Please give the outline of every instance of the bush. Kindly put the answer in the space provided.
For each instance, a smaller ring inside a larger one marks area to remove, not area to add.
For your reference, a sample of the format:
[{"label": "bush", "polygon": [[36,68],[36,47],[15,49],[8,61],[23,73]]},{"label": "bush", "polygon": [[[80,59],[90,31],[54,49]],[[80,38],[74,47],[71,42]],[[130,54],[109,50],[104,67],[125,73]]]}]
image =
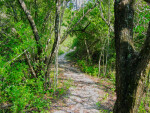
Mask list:
[{"label": "bush", "polygon": [[[0,103],[3,104],[7,104],[12,106],[5,110],[3,108],[3,111],[6,111],[7,113],[8,109],[10,110],[8,111],[15,113],[20,112],[24,112],[28,110],[30,110],[34,108],[35,111],[40,111],[44,108],[49,106],[50,102],[51,103],[49,99],[45,99],[44,97],[45,93],[43,83],[44,85],[44,81],[39,77],[38,79],[32,78],[31,78],[27,75],[28,71],[28,66],[23,62],[18,62],[14,63],[10,66],[8,66],[4,68],[1,65],[0,71],[1,69],[0,78],[1,82],[0,93]],[[2,112],[1,109],[0,112]]]}]

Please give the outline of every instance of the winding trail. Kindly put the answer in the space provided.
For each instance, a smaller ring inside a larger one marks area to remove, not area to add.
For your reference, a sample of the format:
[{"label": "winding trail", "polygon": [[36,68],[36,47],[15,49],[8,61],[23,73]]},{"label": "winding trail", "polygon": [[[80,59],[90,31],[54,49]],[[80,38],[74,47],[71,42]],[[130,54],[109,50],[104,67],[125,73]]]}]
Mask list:
[{"label": "winding trail", "polygon": [[[59,56],[59,67],[64,69],[64,75],[67,79],[71,79],[73,82],[73,86],[70,87],[69,90],[68,94],[60,101],[62,102],[58,102],[52,105],[52,113],[100,113],[100,111],[101,109],[109,111],[107,113],[112,110],[112,107],[114,103],[114,98],[112,97],[107,97],[108,95],[108,93],[104,91],[104,87],[102,87],[99,85],[92,79],[87,75],[81,72],[81,71],[74,67],[72,67],[70,62],[66,60],[65,55],[68,53],[62,54],[64,55]],[[101,103],[99,104],[100,101],[104,103],[103,104]],[[104,99],[105,96],[105,101]]]}]

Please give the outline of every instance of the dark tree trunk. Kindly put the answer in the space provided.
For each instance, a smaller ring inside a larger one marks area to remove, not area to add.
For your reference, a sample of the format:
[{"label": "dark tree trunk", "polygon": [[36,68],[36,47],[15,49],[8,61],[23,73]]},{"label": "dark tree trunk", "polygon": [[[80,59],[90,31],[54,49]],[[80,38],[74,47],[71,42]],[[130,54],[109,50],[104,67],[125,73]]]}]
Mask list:
[{"label": "dark tree trunk", "polygon": [[38,9],[37,6],[38,8],[37,4],[37,0],[34,0],[35,6],[35,23],[38,23]]},{"label": "dark tree trunk", "polygon": [[144,90],[146,81],[147,72],[146,70],[150,60],[150,26],[149,26],[147,34],[147,38],[143,47],[139,54],[134,50],[134,45],[132,41],[133,37],[133,28],[134,10],[133,8],[135,0],[116,0],[115,3],[115,37],[116,57],[116,91],[117,99],[114,108],[113,112],[116,113],[136,113],[138,112],[138,108],[141,101],[142,95],[144,94]]},{"label": "dark tree trunk", "polygon": [[49,56],[49,57],[46,63],[46,69],[45,78],[46,80],[50,73],[50,65],[52,61],[52,59],[54,55],[54,53],[57,47],[59,42],[59,39],[60,35],[59,37],[60,33],[59,35],[60,25],[60,14],[61,4],[61,0],[56,0],[56,10],[55,25],[55,38],[52,50],[50,55]]}]

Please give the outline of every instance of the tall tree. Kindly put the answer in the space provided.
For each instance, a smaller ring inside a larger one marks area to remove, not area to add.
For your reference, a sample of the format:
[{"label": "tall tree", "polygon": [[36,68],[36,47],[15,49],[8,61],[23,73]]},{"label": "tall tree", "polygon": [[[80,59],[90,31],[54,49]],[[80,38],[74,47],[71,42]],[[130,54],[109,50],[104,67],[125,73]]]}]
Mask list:
[{"label": "tall tree", "polygon": [[[48,63],[47,61],[47,66],[45,75],[46,79],[49,75],[50,73],[50,65],[52,61],[52,58],[54,54],[55,50],[56,50],[56,57],[58,53],[57,52],[58,52],[58,48],[59,44],[58,45],[59,42],[60,34],[59,30],[60,32],[60,14],[61,4],[61,0],[56,0],[56,12],[55,16],[56,14],[55,21],[55,38],[52,50],[49,56]],[[58,65],[57,63],[56,65]]]},{"label": "tall tree", "polygon": [[133,39],[133,30],[134,24],[133,26],[134,12],[134,4],[135,0],[115,0],[115,7],[114,5],[115,13],[115,37],[116,57],[116,89],[117,99],[114,108],[114,113],[136,113],[138,112],[138,108],[141,101],[141,99],[142,95],[143,97],[146,80],[147,74],[147,67],[150,61],[150,23],[149,25],[147,33],[147,37],[146,39],[143,47],[139,53],[136,52],[134,48]]}]

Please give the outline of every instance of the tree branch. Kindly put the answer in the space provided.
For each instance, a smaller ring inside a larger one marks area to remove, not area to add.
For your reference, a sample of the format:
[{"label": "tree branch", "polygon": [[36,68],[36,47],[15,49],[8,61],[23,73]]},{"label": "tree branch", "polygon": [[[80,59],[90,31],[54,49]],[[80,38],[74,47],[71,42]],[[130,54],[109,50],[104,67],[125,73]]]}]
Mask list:
[{"label": "tree branch", "polygon": [[50,12],[49,10],[44,19],[44,21],[42,26],[42,30],[45,31],[46,22],[47,22],[49,17],[51,13],[51,9]]},{"label": "tree branch", "polygon": [[31,64],[31,63],[26,51],[24,52],[26,53],[24,53],[27,61],[32,74],[36,79],[37,77],[32,65]]},{"label": "tree branch", "polygon": [[85,31],[91,23],[90,21],[88,25],[87,24],[85,28],[77,30],[72,30],[74,31],[78,31],[85,32]]},{"label": "tree branch", "polygon": [[60,44],[62,44],[67,37],[74,29],[83,19],[86,15],[94,9],[98,4],[97,2],[93,7],[88,10],[87,11],[77,22],[73,25],[73,27],[68,29],[61,39]]},{"label": "tree branch", "polygon": [[7,62],[4,66],[5,67],[9,64],[14,61],[26,52],[29,48],[25,50],[23,51],[25,52],[23,52],[11,60]]},{"label": "tree branch", "polygon": [[39,56],[42,52],[42,50],[39,42],[40,38],[39,34],[34,21],[31,15],[29,10],[27,9],[26,5],[23,0],[19,0],[19,2],[28,19],[29,22],[33,32],[36,42],[38,46],[38,54]]},{"label": "tree branch", "polygon": [[59,31],[60,27],[60,19],[61,21],[60,16],[60,12],[61,4],[61,0],[57,0],[59,1],[56,0],[56,12],[55,25],[55,40],[54,41],[52,50],[46,62],[46,71],[45,76],[48,76],[49,74],[49,70],[53,55],[54,55],[55,50],[58,45],[60,36],[60,29]]},{"label": "tree branch", "polygon": [[110,24],[104,17],[101,5],[101,3],[98,4],[100,4],[100,8],[99,8],[101,12],[101,14],[100,14],[102,19],[108,26],[109,28],[110,26],[111,31],[114,32],[114,30],[112,26]]}]

